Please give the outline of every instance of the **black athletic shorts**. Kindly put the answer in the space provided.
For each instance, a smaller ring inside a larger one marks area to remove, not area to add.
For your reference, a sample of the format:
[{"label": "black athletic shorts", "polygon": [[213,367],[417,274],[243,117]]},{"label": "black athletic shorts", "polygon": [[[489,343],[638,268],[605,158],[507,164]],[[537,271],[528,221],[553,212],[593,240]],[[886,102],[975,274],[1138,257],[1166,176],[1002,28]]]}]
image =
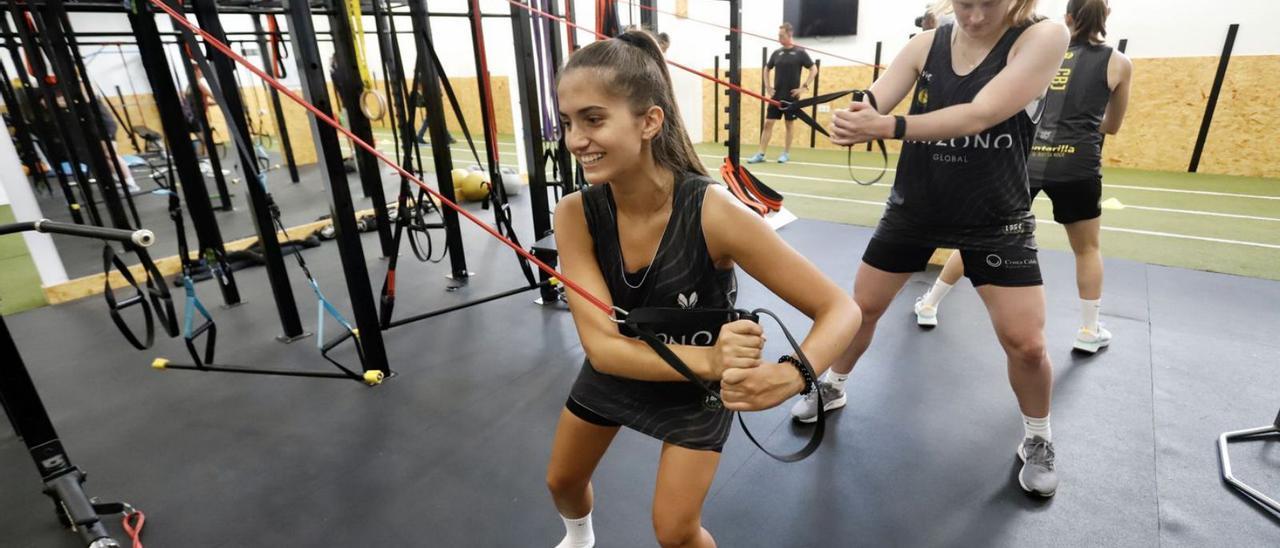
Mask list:
[{"label": "black athletic shorts", "polygon": [[[771,120],[777,120],[782,118],[784,114],[780,108],[772,104],[767,106],[766,113],[766,119]],[[795,100],[789,96],[785,97],[778,97],[776,96],[772,99],[785,103]],[[792,112],[787,112],[785,115],[787,120],[795,120],[798,116]]]},{"label": "black athletic shorts", "polygon": [[571,397],[568,397],[565,406],[572,414],[585,421],[591,424],[603,427],[620,427],[621,424],[604,417],[590,410],[580,404]]},{"label": "black athletic shorts", "polygon": [[[1020,247],[993,250],[960,249],[966,275],[975,287],[987,284],[1003,287],[1016,287],[1037,286],[1043,284],[1036,250]],[[861,260],[874,268],[893,273],[907,273],[924,271],[936,248],[889,242],[872,237]]]},{"label": "black athletic shorts", "polygon": [[1050,198],[1053,208],[1053,220],[1061,224],[1067,224],[1096,218],[1101,215],[1101,179],[1095,179],[1058,183],[1046,183],[1043,188],[1031,188],[1031,196],[1033,200],[1041,190]]}]

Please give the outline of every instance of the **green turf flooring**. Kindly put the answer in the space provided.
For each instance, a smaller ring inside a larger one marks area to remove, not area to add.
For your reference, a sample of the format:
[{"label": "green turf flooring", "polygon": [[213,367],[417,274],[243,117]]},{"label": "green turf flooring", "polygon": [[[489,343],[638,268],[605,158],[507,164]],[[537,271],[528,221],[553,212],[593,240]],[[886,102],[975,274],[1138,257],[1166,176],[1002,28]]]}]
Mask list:
[{"label": "green turf flooring", "polygon": [[[37,270],[28,253],[22,234],[0,235],[0,315],[7,315],[46,305]],[[15,218],[9,205],[0,205],[0,224],[14,222]]]}]

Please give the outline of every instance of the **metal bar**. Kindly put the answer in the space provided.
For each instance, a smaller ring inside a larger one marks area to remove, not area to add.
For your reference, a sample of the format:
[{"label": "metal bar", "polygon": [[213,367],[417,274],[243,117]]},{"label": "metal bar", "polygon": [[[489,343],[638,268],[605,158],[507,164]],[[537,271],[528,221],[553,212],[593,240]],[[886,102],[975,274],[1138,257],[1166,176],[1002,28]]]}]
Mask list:
[{"label": "metal bar", "polygon": [[[279,136],[282,152],[285,158],[292,182],[297,184],[300,180],[297,165],[293,151],[279,93],[275,88],[267,86]],[[262,32],[263,28],[260,15],[255,14],[252,18],[255,30],[259,32],[256,42],[259,48],[259,54],[265,68],[270,74],[275,74],[275,69],[271,67],[272,62],[268,50],[266,38],[267,34]]]},{"label": "metal bar", "polygon": [[[433,163],[437,179],[437,187],[441,195],[451,201],[457,202],[451,177],[452,159],[449,147],[444,108],[440,90],[440,76],[426,53],[431,46],[428,42],[431,36],[426,0],[409,0],[416,50],[422,53],[417,57],[422,77],[420,85],[426,104],[426,109],[429,114],[426,118],[433,152]],[[451,208],[442,208],[441,213],[445,226],[446,244],[450,261],[450,278],[464,280],[469,276],[460,231],[458,214]]]},{"label": "metal bar", "polygon": [[100,113],[94,104],[86,99],[78,73],[69,53],[70,48],[58,14],[65,14],[60,7],[61,0],[56,0],[45,4],[45,13],[36,13],[34,19],[40,33],[46,37],[49,56],[57,79],[56,84],[62,98],[66,101],[69,113],[76,118],[76,123],[72,125],[76,130],[69,131],[75,146],[87,155],[88,165],[102,194],[112,225],[121,228],[127,228],[131,226],[120,199],[119,192],[125,189],[122,179],[117,187],[110,165],[114,161],[106,159],[102,145]]},{"label": "metal bar", "polygon": [[[539,74],[535,66],[534,47],[542,47],[532,41],[531,17],[528,11],[510,4],[514,51],[517,77],[516,81],[525,132],[524,152],[529,170],[528,174],[530,203],[535,241],[553,233],[547,189],[545,157],[542,153],[544,147],[540,96],[539,89]],[[542,284],[541,295],[543,302],[556,302],[555,290],[545,283],[549,280],[549,275],[539,269],[539,279]],[[555,265],[555,254],[541,253],[538,258],[551,266]],[[503,184],[500,179],[494,184]]]},{"label": "metal bar", "polygon": [[659,31],[658,26],[658,19],[656,9],[656,0],[640,0],[640,12],[641,26],[651,31],[656,35]]},{"label": "metal bar", "polygon": [[[18,76],[21,89],[15,89],[15,94],[21,91],[23,99],[15,108],[25,105],[31,121],[31,126],[40,142],[52,170],[62,192],[73,221],[78,224],[85,224],[85,219],[78,199],[65,173],[55,163],[55,159],[49,156],[55,140],[54,135],[57,130],[48,126],[30,101],[34,94],[40,91],[32,85],[25,70],[17,46],[18,39],[14,38],[14,34],[9,32],[8,20],[0,13],[0,28],[7,36],[6,45]],[[5,81],[11,81],[8,76],[4,75]],[[40,155],[33,146],[33,153]],[[42,178],[44,171],[40,169]]]},{"label": "metal bar", "polygon": [[[199,85],[200,76],[197,75],[197,68],[186,53],[183,46],[180,42],[177,47],[181,53],[179,64],[184,68],[188,83],[188,101],[192,114],[196,121],[214,177],[215,187],[218,191],[219,203],[218,209],[222,211],[231,211],[234,207],[230,200],[230,194],[222,170],[221,159],[218,154],[217,145],[214,139],[213,130],[209,120],[204,94]],[[169,4],[174,0],[164,0]]]},{"label": "metal bar", "polygon": [[286,376],[310,378],[332,378],[356,380],[361,380],[345,373],[332,373],[263,369],[217,365],[206,365],[202,366],[182,364],[165,363],[164,369],[169,369],[189,371],[214,372],[279,376]]},{"label": "metal bar", "polygon": [[389,329],[422,320],[438,316],[485,303],[522,293],[536,288],[549,287],[548,283],[540,283],[520,287],[456,305],[450,306],[408,317],[393,321],[387,325],[387,329]]},{"label": "metal bar", "polygon": [[[359,232],[356,226],[352,199],[341,156],[341,149],[336,130],[309,116],[314,141],[317,147],[320,173],[330,195],[332,219],[351,307],[360,336],[359,343],[363,350],[365,371],[377,370],[390,374],[382,333],[379,326],[374,297]],[[311,10],[307,2],[291,1],[288,5],[288,18],[298,77],[305,99],[326,115],[331,115],[333,111],[325,83],[324,62],[314,41],[307,38],[314,33]]]},{"label": "metal bar", "polygon": [[[741,123],[740,119],[741,109],[741,94],[732,91],[729,95],[727,112],[728,118],[728,133],[727,137],[728,155],[731,163],[735,166],[739,165],[741,138]],[[728,81],[735,86],[741,86],[741,34],[732,31],[727,37],[729,44],[729,52],[727,56],[729,63]],[[729,26],[733,28],[741,28],[741,0],[729,0]]]},{"label": "metal bar", "polygon": [[1212,120],[1226,74],[1232,51],[1240,24],[1230,24],[1211,91],[1205,109],[1201,125],[1188,170],[1188,172],[1195,173],[1198,169],[1211,126]]},{"label": "metal bar", "polygon": [[[117,187],[103,192],[109,208],[117,211],[120,207],[120,196],[131,213],[134,225],[141,226],[142,223],[131,193],[126,184],[130,177],[126,175],[128,168],[124,164],[116,148],[115,135],[108,135],[105,122],[101,115],[103,108],[99,101],[106,101],[105,97],[99,98],[94,92],[69,19],[65,10],[61,8],[61,0],[57,0],[49,6],[57,14],[60,24],[57,35],[60,41],[65,40],[65,47],[61,50],[70,52],[76,89],[85,94],[89,118],[92,122],[92,129],[100,134],[98,142],[102,143],[104,150],[93,150],[90,157],[98,156],[97,152],[105,152],[106,165],[115,171]],[[93,137],[89,137],[89,142],[93,142]]]},{"label": "metal bar", "polygon": [[[766,77],[768,57],[768,47],[762,47],[761,81],[761,87],[762,93],[767,87]],[[763,129],[765,121],[765,102],[759,102],[759,128]]]},{"label": "metal bar", "polygon": [[[356,37],[351,21],[347,1],[333,2],[337,9],[328,17],[335,41],[336,74],[344,76],[343,80],[350,85],[342,86],[335,82],[336,90],[347,113],[347,124],[354,135],[365,142],[374,143],[370,120],[365,115],[361,106],[361,97],[365,91],[376,92],[364,89],[358,64],[367,60],[357,59],[354,39],[363,40],[363,36]],[[365,197],[371,198],[382,257],[388,257],[395,252],[382,182],[381,168],[377,159],[367,151],[354,146],[354,155]]]},{"label": "metal bar", "polygon": [[[211,254],[218,260],[226,255],[223,240],[213,209],[208,189],[198,166],[198,160],[191,142],[190,129],[182,110],[178,89],[169,70],[152,11],[149,7],[127,14],[138,44],[141,58],[159,115],[168,150],[174,161],[174,174],[179,182],[197,240],[200,256],[205,257]],[[225,284],[220,285],[225,305],[233,305],[242,302],[231,270],[224,270]]]},{"label": "metal bar", "polygon": [[[263,256],[270,285],[283,332],[283,340],[292,340],[302,336],[304,332],[272,216],[274,205],[265,187],[265,175],[259,172],[260,168],[252,150],[243,151],[236,147],[239,154],[255,230],[262,246]],[[229,132],[237,132],[244,143],[252,143],[252,137],[248,130],[243,98],[235,77],[235,66],[233,61],[211,47],[207,47],[205,56],[214,69],[226,109],[231,114],[227,122]],[[194,0],[192,7],[196,12],[197,21],[203,29],[218,40],[225,38],[215,0]]]},{"label": "metal bar", "polygon": [[[876,46],[874,63],[873,68],[873,72],[872,85],[879,78],[881,62],[882,48],[883,43],[881,41],[877,41]],[[872,151],[873,143],[869,142],[866,145],[866,151]]]},{"label": "metal bar", "polygon": [[714,64],[713,73],[716,79],[713,83],[713,142],[720,142],[720,132],[721,128],[720,121],[720,88],[719,84],[720,74],[720,55],[714,57]]},{"label": "metal bar", "polygon": [[[50,114],[50,120],[54,130],[48,136],[53,137],[55,132],[62,153],[60,159],[48,158],[55,173],[64,174],[58,159],[68,162],[81,194],[77,199],[87,213],[90,224],[102,226],[103,224],[88,177],[80,168],[80,162],[68,128],[79,124],[68,119],[67,109],[60,108],[56,88],[56,75],[52,80],[45,64],[43,51],[36,43],[33,30],[24,24],[25,20],[15,1],[8,4],[27,56],[29,66],[33,71],[45,103],[45,108]],[[15,66],[19,72],[24,65],[15,52]]]},{"label": "metal bar", "polygon": [[[814,77],[813,97],[817,97],[819,94],[820,86],[821,64],[821,59],[815,60]],[[810,126],[810,148],[816,148],[816,129]],[[814,104],[811,108],[810,116],[816,120],[817,118],[817,104]]]}]

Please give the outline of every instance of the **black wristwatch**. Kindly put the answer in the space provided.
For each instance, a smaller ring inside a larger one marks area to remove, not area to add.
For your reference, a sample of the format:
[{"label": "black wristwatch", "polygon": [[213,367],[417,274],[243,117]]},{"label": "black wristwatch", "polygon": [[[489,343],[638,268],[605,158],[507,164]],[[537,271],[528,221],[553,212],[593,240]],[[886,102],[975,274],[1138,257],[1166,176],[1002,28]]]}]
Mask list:
[{"label": "black wristwatch", "polygon": [[778,359],[778,363],[788,363],[797,369],[805,383],[805,387],[800,393],[800,395],[806,395],[810,393],[817,384],[816,379],[811,376],[809,368],[805,367],[801,361],[792,355],[783,355]]},{"label": "black wristwatch", "polygon": [[894,115],[895,122],[895,126],[893,135],[893,139],[902,139],[905,137],[906,129],[906,121],[904,116],[898,115]]}]

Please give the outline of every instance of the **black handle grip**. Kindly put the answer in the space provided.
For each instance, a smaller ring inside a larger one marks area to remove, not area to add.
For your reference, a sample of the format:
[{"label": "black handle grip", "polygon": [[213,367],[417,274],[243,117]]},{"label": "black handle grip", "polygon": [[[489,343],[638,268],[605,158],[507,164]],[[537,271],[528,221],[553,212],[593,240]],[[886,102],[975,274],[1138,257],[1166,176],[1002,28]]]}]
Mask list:
[{"label": "black handle grip", "polygon": [[87,237],[122,242],[142,247],[147,247],[153,244],[155,240],[154,232],[146,229],[134,230],[127,230],[53,221],[46,219],[36,221],[0,225],[0,235],[31,231]]}]

